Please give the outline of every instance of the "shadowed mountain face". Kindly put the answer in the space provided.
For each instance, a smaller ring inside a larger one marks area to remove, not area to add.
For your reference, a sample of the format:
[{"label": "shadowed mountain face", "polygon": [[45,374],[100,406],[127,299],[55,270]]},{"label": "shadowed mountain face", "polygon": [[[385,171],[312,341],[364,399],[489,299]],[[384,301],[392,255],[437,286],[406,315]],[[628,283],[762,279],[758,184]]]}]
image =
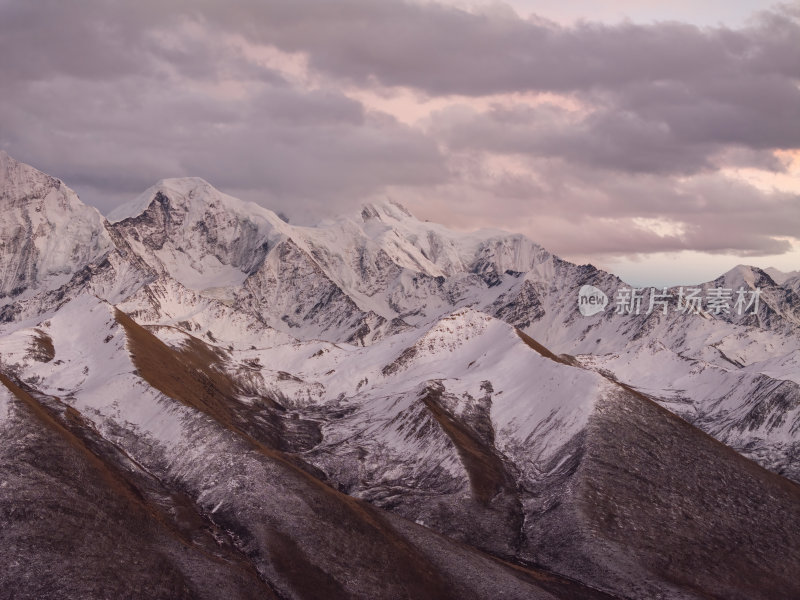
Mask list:
[{"label": "shadowed mountain face", "polygon": [[[622,390],[599,403],[584,436],[581,460],[574,472],[561,483],[560,504],[540,522],[532,523],[531,537],[545,542],[546,564],[566,574],[582,573],[583,580],[618,590],[626,596],[648,597],[755,598],[793,598],[800,594],[796,573],[800,558],[800,542],[798,538],[800,487],[766,471],[644,398]],[[552,537],[552,531],[559,531],[558,521],[571,522],[573,535]],[[575,556],[591,556],[592,564],[575,565]],[[643,574],[633,586],[626,575],[633,570]]]},{"label": "shadowed mountain face", "polygon": [[1,432],[0,467],[3,477],[0,504],[2,508],[3,571],[0,580],[2,595],[9,598],[82,597],[215,598],[221,594],[233,598],[272,598],[276,597],[226,533],[205,520],[187,496],[166,487],[117,448],[102,439],[80,415],[54,398],[36,397],[6,377],[0,376],[5,413]]},{"label": "shadowed mountain face", "polygon": [[[0,554],[0,598],[337,598],[786,599],[800,597],[800,497],[795,458],[800,450],[800,341],[796,277],[740,267],[704,287],[759,287],[764,302],[753,315],[613,314],[612,309],[585,318],[576,310],[577,289],[589,283],[612,295],[621,282],[610,274],[564,262],[523,237],[498,232],[462,234],[416,220],[398,204],[368,206],[355,216],[314,228],[291,227],[269,211],[222,194],[200,179],[164,180],[107,220],[83,205],[62,183],[2,155],[0,227],[15,243],[3,245],[6,288],[0,311]],[[45,240],[58,231],[58,248]]]}]

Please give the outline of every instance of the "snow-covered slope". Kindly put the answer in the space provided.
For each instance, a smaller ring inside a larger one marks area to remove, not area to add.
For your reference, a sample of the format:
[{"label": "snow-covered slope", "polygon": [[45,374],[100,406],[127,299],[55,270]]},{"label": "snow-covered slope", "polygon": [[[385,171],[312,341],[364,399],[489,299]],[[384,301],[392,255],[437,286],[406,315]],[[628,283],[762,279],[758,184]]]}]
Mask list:
[{"label": "snow-covered slope", "polygon": [[[0,437],[23,456],[0,451],[0,540],[40,566],[47,556],[76,554],[62,573],[82,583],[67,593],[53,580],[36,587],[40,596],[85,597],[110,584],[120,597],[144,585],[130,568],[113,585],[102,579],[95,552],[71,544],[69,531],[49,550],[24,537],[43,530],[20,516],[19,507],[38,495],[37,518],[64,521],[120,560],[149,565],[143,557],[158,551],[167,557],[159,589],[218,589],[228,597],[603,598],[796,597],[800,551],[797,530],[800,439],[800,287],[797,276],[741,266],[698,288],[703,295],[719,288],[760,293],[757,311],[679,311],[680,288],[669,289],[665,310],[617,311],[616,294],[626,285],[610,273],[564,261],[523,236],[490,230],[463,233],[417,219],[398,203],[385,201],[313,227],[292,226],[265,208],[227,196],[199,178],[165,179],[104,219],[58,181],[0,154],[0,188],[4,302],[0,318]],[[592,285],[610,297],[606,309],[586,318],[578,311],[578,289]],[[97,510],[131,515],[112,528],[91,520]],[[0,585],[18,586],[27,571],[18,561]],[[72,471],[88,473],[85,488],[69,483]],[[149,532],[130,543],[119,542],[138,528]]]},{"label": "snow-covered slope", "polygon": [[188,288],[201,291],[230,288],[241,285],[247,275],[254,270],[263,258],[270,234],[280,235],[280,220],[274,213],[219,192],[202,179],[196,178],[163,180],[146,191],[129,205],[124,205],[109,215],[109,220],[138,254]]},{"label": "snow-covered slope", "polygon": [[[787,573],[800,562],[799,540],[780,536],[780,527],[794,528],[800,497],[797,487],[753,465],[648,401],[548,350],[501,321],[471,309],[460,309],[423,331],[409,331],[363,347],[274,339],[268,348],[227,349],[205,342],[176,326],[141,327],[122,312],[92,295],[83,293],[35,328],[19,330],[0,340],[5,385],[12,393],[1,408],[18,419],[20,401],[79,436],[97,461],[113,466],[137,492],[145,514],[153,504],[169,529],[176,511],[185,511],[220,539],[214,553],[229,564],[241,559],[285,596],[311,597],[293,573],[307,569],[301,557],[310,555],[338,594],[395,597],[400,587],[434,570],[446,574],[447,586],[439,589],[436,576],[412,597],[550,597],[575,598],[604,596],[569,581],[574,579],[622,597],[694,598],[743,585],[740,571],[717,559],[710,539],[721,526],[749,537],[751,573],[768,582],[747,590],[751,599],[796,592]],[[551,578],[545,589],[521,581],[503,568],[480,586],[459,579],[459,567],[488,575],[492,563],[473,550],[465,556],[410,525],[412,521],[480,550],[518,562],[543,565],[571,579]],[[692,546],[691,588],[684,588],[685,572],[673,564],[687,552],[686,526],[676,524],[665,498],[680,498],[681,514],[706,523],[695,534],[709,537],[708,546]],[[375,588],[369,573],[383,573],[386,561],[392,564],[392,578]],[[690,454],[698,466],[689,476],[677,467]],[[53,510],[62,510],[57,489],[47,488]],[[197,536],[188,522],[178,520],[179,535]],[[200,577],[182,558],[173,568]],[[730,514],[727,502],[746,505],[746,513]],[[719,473],[727,482],[743,476],[749,483],[717,484]],[[189,546],[200,550],[207,541],[194,536]],[[346,565],[339,563],[342,543],[348,548]],[[694,485],[703,491],[696,497],[686,493]],[[438,544],[435,568],[429,551]],[[125,543],[114,552],[134,552]],[[348,494],[336,493],[318,479]],[[291,555],[292,569],[281,560]]]}]

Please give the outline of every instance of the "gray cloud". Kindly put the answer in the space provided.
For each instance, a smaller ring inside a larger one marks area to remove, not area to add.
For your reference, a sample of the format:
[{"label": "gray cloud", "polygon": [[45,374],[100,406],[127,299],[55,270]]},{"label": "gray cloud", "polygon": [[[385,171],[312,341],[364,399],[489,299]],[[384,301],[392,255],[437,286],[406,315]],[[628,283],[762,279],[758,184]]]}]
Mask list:
[{"label": "gray cloud", "polygon": [[[441,191],[436,202],[415,198],[410,201],[412,209],[433,220],[445,219],[457,205],[462,216],[455,224],[466,227],[480,218],[487,226],[502,227],[511,222],[545,246],[563,255],[626,255],[687,250],[752,257],[784,253],[791,249],[790,239],[796,239],[800,229],[800,195],[777,191],[764,192],[743,181],[712,173],[690,178],[667,178],[656,175],[629,174],[589,168],[576,170],[567,161],[537,158],[530,161],[530,170],[535,176],[503,171],[470,169],[472,177]],[[662,229],[652,227],[657,222]]]},{"label": "gray cloud", "polygon": [[223,189],[233,189],[276,206],[309,207],[309,203],[344,202],[353,207],[362,196],[391,184],[424,185],[440,182],[446,175],[443,159],[433,141],[419,132],[390,119],[365,114],[360,104],[341,96],[280,88],[264,88],[257,95],[220,103],[198,94],[182,92],[175,86],[158,85],[156,91],[141,82],[117,94],[100,85],[85,84],[79,89],[67,82],[51,85],[51,92],[58,100],[51,109],[46,101],[35,102],[28,90],[0,100],[0,112],[6,116],[0,129],[2,138],[11,140],[10,149],[21,158],[58,175],[79,189],[88,189],[88,200],[106,210],[163,177],[200,175]]},{"label": "gray cloud", "polygon": [[[790,5],[761,14],[743,29],[704,28],[678,23],[561,26],[539,18],[523,19],[507,9],[470,13],[445,5],[394,0],[241,0],[227,4],[205,0],[141,1],[87,0],[83,2],[0,0],[0,145],[16,157],[65,179],[88,201],[105,211],[165,176],[200,175],[225,190],[287,212],[296,220],[305,214],[330,215],[354,207],[364,199],[389,193],[416,205],[423,214],[465,226],[487,223],[524,230],[555,250],[566,254],[633,253],[687,249],[752,256],[785,251],[800,230],[797,196],[758,189],[722,174],[725,167],[749,167],[776,172],[786,169],[773,152],[800,148],[800,8]],[[398,87],[449,101],[450,106],[433,114],[424,126],[408,126],[345,95],[349,89],[389,92]],[[302,83],[278,66],[266,67],[235,40],[301,54],[311,69],[309,82]],[[562,106],[505,101],[485,110],[470,104],[470,98],[517,92],[562,94],[583,107],[573,113]],[[635,220],[645,218],[673,224],[677,232],[658,234]]]},{"label": "gray cloud", "polygon": [[[774,156],[773,148],[721,140],[698,138],[697,132],[678,123],[646,118],[638,113],[605,106],[583,115],[554,105],[535,106],[516,105],[511,107],[497,106],[483,113],[463,107],[453,107],[440,111],[432,120],[432,131],[453,150],[481,150],[503,154],[525,154],[535,156],[558,156],[580,165],[640,173],[687,175],[716,170],[725,166],[752,167],[778,172],[785,171],[785,165]],[[785,148],[798,147],[799,137]],[[714,110],[709,109],[709,118],[713,118]]]},{"label": "gray cloud", "polygon": [[582,117],[557,106],[545,106],[533,107],[518,105],[510,108],[497,107],[482,113],[457,108],[441,111],[433,120],[433,130],[454,150],[483,150],[496,153],[559,157],[581,165],[633,172],[667,174],[691,174],[714,168],[711,158],[722,146],[718,144],[702,143],[689,143],[680,139],[663,123],[647,121],[632,113],[603,109]]},{"label": "gray cloud", "polygon": [[0,2],[0,55],[15,58],[2,61],[4,93],[0,98],[0,142],[16,157],[59,176],[78,189],[85,200],[105,211],[134,195],[161,178],[189,175],[203,176],[216,185],[273,206],[298,211],[318,203],[318,213],[337,213],[337,204],[357,205],[360,198],[390,185],[426,185],[441,181],[446,175],[444,160],[432,139],[386,115],[367,113],[362,105],[335,89],[305,89],[289,84],[282,74],[245,59],[241,52],[221,38],[193,32],[190,17],[169,6],[165,16],[153,6],[118,4],[113,12],[107,9],[111,3],[87,2],[79,12],[67,3],[52,3],[46,10],[26,3]]},{"label": "gray cloud", "polygon": [[232,11],[206,1],[204,10],[222,25],[243,33],[255,42],[273,44],[289,50],[307,52],[313,64],[322,71],[364,83],[374,79],[386,85],[414,87],[435,95],[446,94],[478,95],[525,90],[570,92],[615,89],[640,82],[679,82],[714,86],[716,82],[736,81],[753,91],[749,75],[788,79],[800,77],[800,26],[797,11],[790,8],[764,13],[747,29],[733,30],[724,27],[709,29],[673,22],[609,25],[584,23],[569,28],[541,20],[525,20],[505,11],[470,14],[447,6],[396,1],[343,0],[334,4],[311,0],[284,0],[265,3],[251,0],[246,11]]},{"label": "gray cloud", "polygon": [[[641,172],[696,172],[715,167],[714,157],[728,144],[767,150],[800,148],[800,19],[791,7],[760,14],[747,29],[703,28],[677,23],[603,25],[583,24],[570,28],[543,21],[525,20],[508,13],[472,14],[439,5],[348,0],[335,8],[316,2],[270,2],[252,10],[263,17],[244,30],[253,42],[272,43],[285,49],[308,53],[312,65],[323,73],[365,85],[408,86],[432,95],[479,95],[526,91],[571,93],[600,109],[573,127],[563,122],[514,132],[505,118],[506,136],[516,137],[519,143],[536,145],[539,151],[562,153],[582,162]],[[219,18],[231,28],[238,24],[221,14]],[[527,126],[526,114],[521,116],[520,126]]]}]

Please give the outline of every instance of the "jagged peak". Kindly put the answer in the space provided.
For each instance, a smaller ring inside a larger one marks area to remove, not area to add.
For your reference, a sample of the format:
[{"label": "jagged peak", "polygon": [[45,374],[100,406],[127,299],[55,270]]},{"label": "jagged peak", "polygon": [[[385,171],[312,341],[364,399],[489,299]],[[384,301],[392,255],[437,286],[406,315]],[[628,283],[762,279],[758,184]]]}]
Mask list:
[{"label": "jagged peak", "polygon": [[165,178],[160,180],[153,186],[149,189],[156,189],[165,193],[171,193],[174,195],[191,199],[204,199],[208,197],[221,197],[226,195],[206,180],[200,177],[187,177]]},{"label": "jagged peak", "polygon": [[4,150],[0,150],[0,182],[3,182],[2,178],[14,173],[34,173],[43,178],[56,179],[26,163],[19,161],[10,155]]},{"label": "jagged peak", "polygon": [[711,283],[716,283],[722,281],[729,287],[731,286],[736,287],[743,285],[746,287],[757,287],[766,284],[773,284],[774,281],[770,275],[760,268],[749,265],[739,264],[717,278]]},{"label": "jagged peak", "polygon": [[411,212],[402,204],[395,200],[387,198],[383,200],[379,200],[363,204],[361,208],[361,220],[366,223],[371,220],[376,219],[383,221],[387,219],[395,221],[417,220]]},{"label": "jagged peak", "polygon": [[197,177],[185,177],[183,178],[170,178],[162,179],[129,202],[121,205],[111,211],[107,216],[108,222],[115,223],[139,216],[147,210],[160,195],[168,196],[173,202],[184,200],[184,201],[199,200],[205,201],[208,196],[223,195],[204,179]]},{"label": "jagged peak", "polygon": [[0,293],[21,299],[22,292],[40,290],[42,286],[61,286],[74,274],[112,249],[113,243],[105,228],[103,218],[97,210],[82,203],[75,192],[59,180],[11,157],[4,151],[0,157],[0,203],[3,217],[0,221],[0,238],[3,242],[0,254]]},{"label": "jagged peak", "polygon": [[26,165],[18,161],[8,154],[6,150],[0,148],[0,170],[5,171],[9,166]]},{"label": "jagged peak", "polygon": [[0,198],[15,201],[44,197],[49,189],[63,189],[68,192],[71,201],[77,201],[77,195],[60,180],[10,156],[6,151],[0,149]]},{"label": "jagged peak", "polygon": [[216,207],[221,211],[236,214],[254,221],[266,221],[273,225],[282,224],[282,219],[272,211],[252,202],[245,201],[220,191],[202,177],[183,177],[179,178],[168,178],[160,180],[133,200],[114,209],[106,217],[112,224],[140,216],[164,196],[170,200],[170,209],[177,209],[196,214],[199,219],[208,208]]}]

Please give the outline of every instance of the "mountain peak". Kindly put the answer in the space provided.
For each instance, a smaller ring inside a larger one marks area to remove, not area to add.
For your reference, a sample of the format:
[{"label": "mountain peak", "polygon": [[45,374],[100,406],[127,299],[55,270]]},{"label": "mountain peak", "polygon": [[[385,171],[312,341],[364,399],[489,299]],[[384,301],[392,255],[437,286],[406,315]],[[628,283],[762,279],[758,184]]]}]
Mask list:
[{"label": "mountain peak", "polygon": [[776,284],[782,285],[789,280],[800,276],[800,270],[797,270],[789,272],[785,272],[778,269],[774,267],[769,267],[762,270],[766,273],[771,277]]},{"label": "mountain peak", "polygon": [[365,223],[375,219],[383,221],[385,220],[396,221],[417,220],[414,216],[406,207],[396,200],[388,199],[383,199],[362,205],[361,212],[361,218]]},{"label": "mountain peak", "polygon": [[11,157],[4,151],[0,151],[0,201],[3,217],[0,223],[0,295],[16,299],[26,290],[37,290],[43,285],[54,287],[64,284],[74,274],[109,251],[113,245],[104,227],[103,219],[97,210],[82,203],[75,192],[59,180]]},{"label": "mountain peak", "polygon": [[182,199],[189,201],[197,199],[205,198],[211,195],[223,195],[209,183],[200,177],[183,177],[162,179],[131,201],[115,208],[106,216],[110,223],[116,223],[129,218],[134,218],[145,212],[160,193],[174,201]]},{"label": "mountain peak", "polygon": [[201,220],[207,211],[231,213],[253,221],[266,221],[273,225],[282,221],[275,213],[255,203],[242,200],[224,193],[201,177],[183,177],[162,179],[131,201],[115,208],[107,216],[108,221],[113,224],[142,215],[157,201],[166,197],[169,201],[170,210],[178,210],[191,215],[190,221]]},{"label": "mountain peak", "polygon": [[[33,199],[42,198],[52,189],[66,188],[61,181],[25,163],[16,160],[4,151],[0,149],[0,198],[11,201],[15,206]],[[76,195],[70,190],[72,196]]]},{"label": "mountain peak", "polygon": [[772,285],[774,282],[769,273],[757,267],[741,264],[734,267],[716,279],[714,283],[722,282],[728,287],[737,288],[741,286],[748,288],[753,288],[768,285]]},{"label": "mountain peak", "polygon": [[12,163],[17,164],[25,164],[23,163],[19,163],[4,150],[0,148],[0,172],[6,171],[7,165]]},{"label": "mountain peak", "polygon": [[264,257],[270,235],[279,236],[288,226],[274,213],[254,203],[241,200],[223,193],[200,177],[162,179],[132,201],[117,208],[107,216],[116,232],[128,237],[133,248],[158,270],[169,275],[190,290],[215,292],[219,288],[238,287]]},{"label": "mountain peak", "polygon": [[164,178],[158,181],[154,186],[161,190],[193,196],[199,193],[212,193],[222,194],[215,187],[203,178],[191,176],[193,177]]}]

